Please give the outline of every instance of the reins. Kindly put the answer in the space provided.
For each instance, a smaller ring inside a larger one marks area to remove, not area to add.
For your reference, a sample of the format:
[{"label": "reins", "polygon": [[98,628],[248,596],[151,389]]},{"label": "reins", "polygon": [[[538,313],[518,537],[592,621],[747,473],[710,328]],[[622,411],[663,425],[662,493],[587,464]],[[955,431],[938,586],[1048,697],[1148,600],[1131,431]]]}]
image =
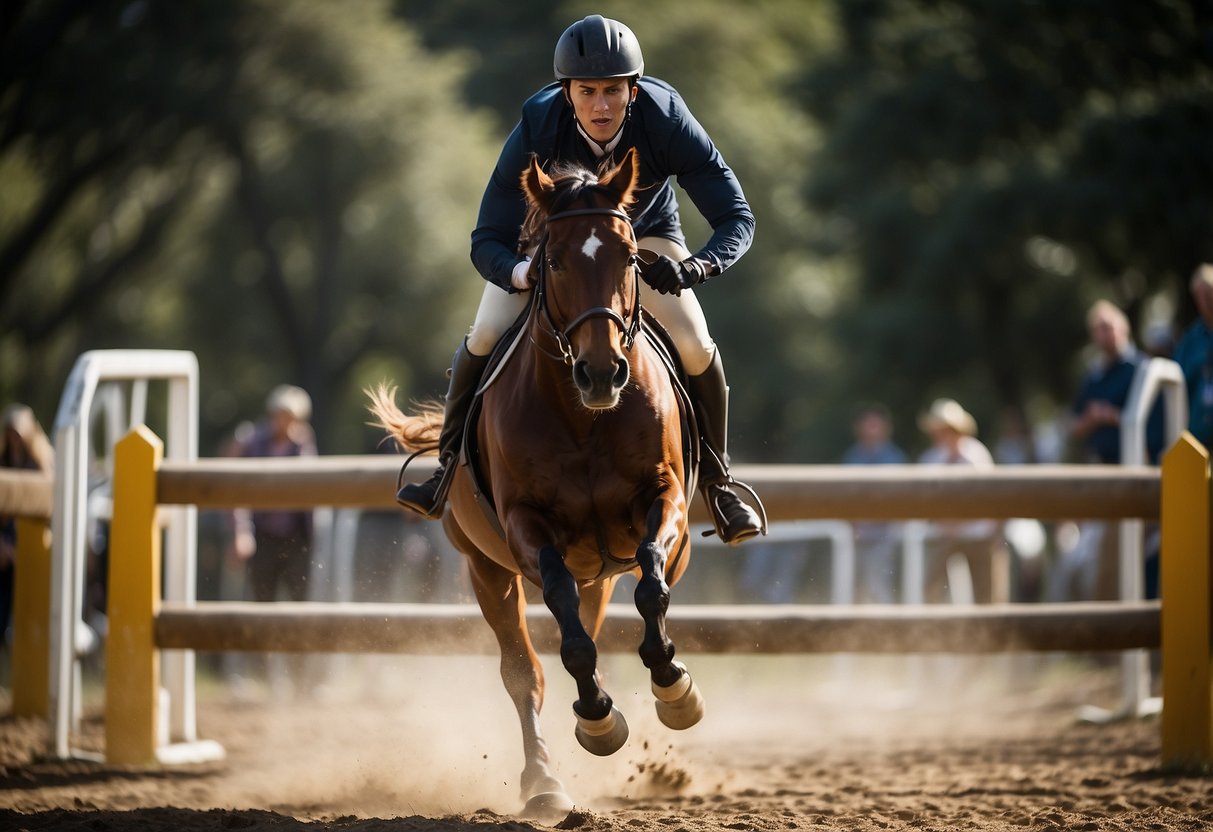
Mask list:
[{"label": "reins", "polygon": [[[605,318],[615,323],[623,333],[625,350],[631,351],[641,326],[641,312],[639,268],[641,261],[635,252],[629,259],[628,266],[633,267],[633,302],[632,319],[629,324],[616,310],[605,306],[593,307],[582,312],[562,329],[554,323],[548,307],[546,285],[547,270],[545,252],[549,234],[546,228],[535,254],[539,272],[536,288],[536,305],[548,332],[556,342],[560,353],[556,355],[535,344],[536,348],[553,359],[572,366],[575,360],[569,336],[582,323],[595,318]],[[561,211],[546,217],[545,226],[555,221],[572,217],[594,215],[611,216],[624,220],[635,241],[635,233],[629,216],[623,211],[613,208],[581,208]]]}]

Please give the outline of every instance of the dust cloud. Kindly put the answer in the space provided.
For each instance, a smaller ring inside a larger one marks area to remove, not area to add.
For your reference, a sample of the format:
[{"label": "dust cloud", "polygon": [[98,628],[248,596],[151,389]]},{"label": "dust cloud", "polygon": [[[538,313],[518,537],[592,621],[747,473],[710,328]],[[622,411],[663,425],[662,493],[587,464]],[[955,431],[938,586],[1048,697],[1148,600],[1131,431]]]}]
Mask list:
[{"label": "dust cloud", "polygon": [[[685,732],[670,731],[656,719],[646,670],[635,655],[602,656],[603,683],[630,724],[628,744],[609,758],[594,757],[578,747],[573,735],[574,684],[555,656],[542,656],[547,685],[542,724],[557,775],[578,806],[603,810],[628,802],[664,795],[704,798],[740,787],[737,772],[769,755],[826,753],[837,746],[870,743],[888,747],[985,735],[1008,740],[1031,727],[1031,679],[1049,672],[1049,657],[683,656],[708,702],[705,721]],[[297,815],[322,808],[364,816],[379,814],[451,815],[487,810],[509,815],[520,807],[519,778],[523,763],[519,722],[500,680],[497,658],[488,656],[341,656],[323,661],[324,681],[312,698],[295,698],[274,709],[272,700],[237,702],[206,715],[228,724],[199,724],[202,737],[211,726],[243,761],[228,790],[231,808],[265,807]],[[1081,684],[1070,694],[1081,700]]]}]

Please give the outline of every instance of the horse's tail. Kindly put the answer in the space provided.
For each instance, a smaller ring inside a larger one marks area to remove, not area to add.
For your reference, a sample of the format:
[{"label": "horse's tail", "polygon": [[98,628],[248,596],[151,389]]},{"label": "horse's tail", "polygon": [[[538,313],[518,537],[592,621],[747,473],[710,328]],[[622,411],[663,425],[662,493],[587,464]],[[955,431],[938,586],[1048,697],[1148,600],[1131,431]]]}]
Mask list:
[{"label": "horse's tail", "polygon": [[417,404],[409,414],[402,412],[395,403],[396,386],[381,381],[376,387],[363,390],[370,399],[369,410],[377,419],[369,424],[382,428],[399,443],[404,450],[412,453],[437,451],[443,422],[444,406],[436,400]]}]

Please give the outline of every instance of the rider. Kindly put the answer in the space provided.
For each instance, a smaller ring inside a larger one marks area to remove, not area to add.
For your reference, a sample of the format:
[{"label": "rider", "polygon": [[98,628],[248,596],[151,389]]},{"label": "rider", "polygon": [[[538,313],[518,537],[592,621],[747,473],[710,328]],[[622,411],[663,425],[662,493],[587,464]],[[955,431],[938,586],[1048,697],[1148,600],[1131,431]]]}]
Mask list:
[{"label": "rider", "polygon": [[[442,516],[450,473],[458,456],[466,414],[489,356],[498,340],[529,303],[530,252],[519,253],[519,234],[527,209],[519,178],[533,152],[545,168],[556,162],[577,162],[591,169],[621,158],[630,147],[639,150],[640,173],[635,202],[629,209],[640,247],[659,255],[643,272],[642,302],[670,332],[682,360],[701,435],[700,486],[718,534],[726,543],[736,543],[765,531],[762,519],[734,492],[726,447],[728,390],[720,357],[692,288],[727,269],[749,248],[756,222],[736,177],[675,89],[654,77],[644,76],[642,52],[632,31],[620,22],[593,14],[571,25],[558,39],[554,57],[555,82],[543,87],[524,104],[521,119],[509,136],[484,193],[471,247],[472,262],[487,281],[474,323],[454,357],[439,449],[439,466],[428,482],[403,486],[396,498],[401,504],[429,518]],[[687,249],[670,178],[675,177],[714,230],[709,242],[694,255]]]}]

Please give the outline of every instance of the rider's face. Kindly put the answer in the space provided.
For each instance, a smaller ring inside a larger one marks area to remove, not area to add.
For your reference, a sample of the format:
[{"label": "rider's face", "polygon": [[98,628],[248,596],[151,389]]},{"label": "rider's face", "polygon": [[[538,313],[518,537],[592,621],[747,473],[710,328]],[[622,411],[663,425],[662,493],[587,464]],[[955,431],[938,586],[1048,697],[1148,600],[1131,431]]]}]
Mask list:
[{"label": "rider's face", "polygon": [[595,80],[574,80],[569,83],[568,94],[579,122],[589,137],[603,144],[613,138],[622,125],[628,105],[635,95],[635,90],[626,78]]}]

